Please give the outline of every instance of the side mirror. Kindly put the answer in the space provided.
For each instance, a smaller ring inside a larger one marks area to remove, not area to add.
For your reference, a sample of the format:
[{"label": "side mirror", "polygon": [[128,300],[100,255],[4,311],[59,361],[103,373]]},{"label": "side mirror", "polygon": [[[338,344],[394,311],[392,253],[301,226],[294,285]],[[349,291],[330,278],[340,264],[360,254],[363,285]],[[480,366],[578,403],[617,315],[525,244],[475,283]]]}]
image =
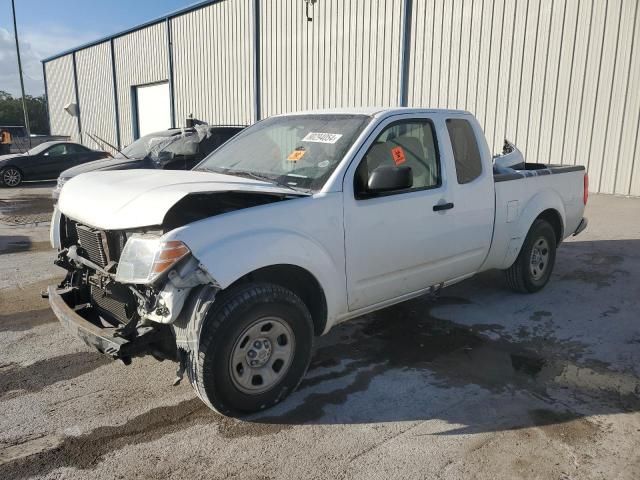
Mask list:
[{"label": "side mirror", "polygon": [[48,156],[51,154],[48,152],[49,151],[45,152],[41,155],[44,156]]},{"label": "side mirror", "polygon": [[384,165],[376,168],[369,176],[367,187],[367,193],[381,193],[411,188],[413,184],[412,171],[409,166],[400,166]]}]

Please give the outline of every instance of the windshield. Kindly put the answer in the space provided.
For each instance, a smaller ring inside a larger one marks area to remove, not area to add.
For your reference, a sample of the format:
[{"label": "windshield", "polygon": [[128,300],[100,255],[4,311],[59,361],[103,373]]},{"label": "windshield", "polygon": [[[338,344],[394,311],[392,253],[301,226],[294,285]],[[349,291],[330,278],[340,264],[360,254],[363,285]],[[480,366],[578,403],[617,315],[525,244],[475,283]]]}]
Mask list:
[{"label": "windshield", "polygon": [[367,115],[314,114],[312,115],[295,115],[269,118],[254,125],[245,130],[211,154],[194,169],[262,179],[290,187],[315,191],[320,189],[337,166],[362,130],[371,118]]},{"label": "windshield", "polygon": [[197,154],[200,139],[197,133],[193,132],[175,133],[162,132],[147,135],[135,141],[117,154],[115,158],[128,158],[140,160],[148,157],[155,161],[160,162],[171,159],[176,156],[188,156]]}]

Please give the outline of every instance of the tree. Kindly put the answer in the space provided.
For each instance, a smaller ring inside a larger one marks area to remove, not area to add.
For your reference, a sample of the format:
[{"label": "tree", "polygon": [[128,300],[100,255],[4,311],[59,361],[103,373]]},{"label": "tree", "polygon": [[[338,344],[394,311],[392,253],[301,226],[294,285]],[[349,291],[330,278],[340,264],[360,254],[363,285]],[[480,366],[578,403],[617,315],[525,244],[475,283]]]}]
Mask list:
[{"label": "tree", "polygon": [[[33,97],[27,94],[25,97],[29,118],[31,133],[49,135],[49,130],[46,99],[44,95]],[[24,118],[21,98],[15,98],[9,93],[0,90],[0,125],[24,125]]]}]

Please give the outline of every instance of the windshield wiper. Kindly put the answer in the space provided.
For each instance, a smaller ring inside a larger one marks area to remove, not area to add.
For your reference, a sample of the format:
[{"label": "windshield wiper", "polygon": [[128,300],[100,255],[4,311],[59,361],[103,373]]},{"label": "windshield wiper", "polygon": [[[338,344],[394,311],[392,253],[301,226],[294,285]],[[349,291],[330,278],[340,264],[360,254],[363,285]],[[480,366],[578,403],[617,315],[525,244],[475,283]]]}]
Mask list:
[{"label": "windshield wiper", "polygon": [[270,183],[280,187],[286,188],[295,192],[299,194],[302,193],[300,189],[295,188],[292,186],[280,181],[276,178],[266,175],[257,173],[252,171],[244,170],[235,170],[225,169],[222,173],[224,174],[241,176],[242,177],[247,177],[253,179]]},{"label": "windshield wiper", "polygon": [[256,180],[263,181],[274,184],[281,187],[287,188],[297,193],[301,193],[297,189],[285,183],[280,182],[276,179],[267,175],[264,175],[250,171],[244,170],[230,170],[223,172],[226,174],[235,175],[252,178]]}]

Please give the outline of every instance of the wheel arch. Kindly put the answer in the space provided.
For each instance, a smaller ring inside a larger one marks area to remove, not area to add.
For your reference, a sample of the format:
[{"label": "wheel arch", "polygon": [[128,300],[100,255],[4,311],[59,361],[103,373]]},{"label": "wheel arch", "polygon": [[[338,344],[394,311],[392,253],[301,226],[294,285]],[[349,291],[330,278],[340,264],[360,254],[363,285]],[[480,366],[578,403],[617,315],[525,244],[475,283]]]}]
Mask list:
[{"label": "wheel arch", "polygon": [[541,217],[550,223],[556,235],[557,245],[562,241],[564,233],[565,217],[565,210],[563,202],[560,196],[554,191],[550,189],[545,189],[529,200],[526,206],[521,213],[517,222],[509,224],[514,226],[509,228],[509,239],[504,258],[499,263],[499,268],[509,268],[517,258],[524,243],[526,237],[535,221]]},{"label": "wheel arch", "polygon": [[290,290],[300,297],[309,310],[313,321],[315,335],[319,337],[325,330],[327,325],[328,311],[326,296],[321,284],[311,272],[299,266],[291,264],[276,264],[259,268],[242,276],[231,284],[227,289],[250,282],[265,282],[279,285]]},{"label": "wheel arch", "polygon": [[556,245],[559,245],[562,241],[564,237],[564,223],[561,215],[559,211],[553,208],[548,208],[539,214],[534,221],[538,219],[542,219],[548,222],[552,227],[555,233],[556,239]]}]

